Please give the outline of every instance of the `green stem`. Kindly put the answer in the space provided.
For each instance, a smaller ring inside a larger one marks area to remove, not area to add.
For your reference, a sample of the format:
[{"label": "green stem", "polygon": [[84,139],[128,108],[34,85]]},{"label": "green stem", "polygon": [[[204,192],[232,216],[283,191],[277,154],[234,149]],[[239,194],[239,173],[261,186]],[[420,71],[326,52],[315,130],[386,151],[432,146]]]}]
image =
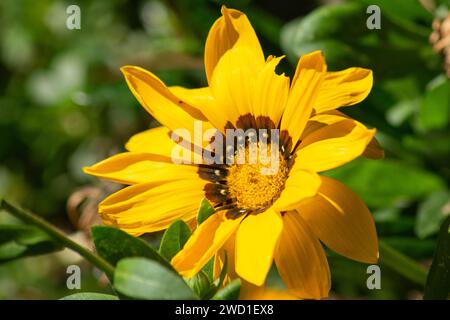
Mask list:
[{"label": "green stem", "polygon": [[73,241],[57,228],[40,217],[28,211],[13,205],[3,199],[0,201],[0,208],[1,208],[27,223],[33,224],[41,229],[56,240],[61,243],[66,247],[78,253],[94,265],[105,272],[108,277],[112,279],[114,272],[114,267],[109,263],[86,248]]},{"label": "green stem", "polygon": [[380,263],[394,270],[413,282],[422,286],[425,286],[427,275],[427,270],[416,262],[407,256],[396,250],[384,242],[379,240]]}]

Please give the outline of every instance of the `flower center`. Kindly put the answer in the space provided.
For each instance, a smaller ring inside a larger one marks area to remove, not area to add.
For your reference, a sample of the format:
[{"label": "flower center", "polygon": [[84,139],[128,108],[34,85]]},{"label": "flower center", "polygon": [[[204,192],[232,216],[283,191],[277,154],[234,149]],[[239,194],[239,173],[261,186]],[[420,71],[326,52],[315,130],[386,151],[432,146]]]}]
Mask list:
[{"label": "flower center", "polygon": [[253,211],[263,210],[274,202],[279,196],[284,187],[288,174],[288,166],[286,161],[278,150],[278,146],[271,148],[269,143],[265,148],[261,148],[259,144],[255,144],[246,147],[245,149],[238,150],[234,157],[234,162],[230,167],[228,171],[227,184],[230,197],[235,200],[238,208]]}]

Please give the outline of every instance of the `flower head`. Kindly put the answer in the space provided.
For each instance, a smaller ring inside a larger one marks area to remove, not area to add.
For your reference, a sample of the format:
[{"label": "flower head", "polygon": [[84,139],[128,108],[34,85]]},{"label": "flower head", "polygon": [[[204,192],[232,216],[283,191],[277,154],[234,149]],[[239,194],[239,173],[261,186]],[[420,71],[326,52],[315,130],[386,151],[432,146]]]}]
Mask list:
[{"label": "flower head", "polygon": [[[214,205],[215,212],[195,230],[183,249],[171,260],[174,267],[187,278],[195,275],[211,258],[216,257],[216,268],[220,267],[226,253],[229,263],[229,277],[238,276],[257,287],[263,285],[273,261],[291,294],[304,298],[319,298],[327,296],[330,286],[330,272],[320,240],[331,249],[350,258],[367,263],[376,262],[378,253],[375,226],[368,209],[356,194],[340,183],[319,173],[342,165],[362,155],[378,159],[384,154],[374,138],[375,131],[337,111],[337,107],[353,105],[361,101],[369,94],[372,84],[372,71],[361,68],[351,68],[337,72],[328,72],[323,55],[318,51],[301,56],[292,79],[274,71],[282,57],[265,57],[251,24],[242,12],[222,7],[222,15],[211,28],[205,45],[205,67],[208,87],[196,89],[168,87],[152,73],[138,67],[128,66],[121,68],[129,87],[142,106],[164,126],[137,134],[126,145],[128,152],[117,155],[84,170],[89,174],[131,185],[105,199],[98,208],[105,223],[116,226],[134,235],[166,229],[175,219],[194,220],[200,200],[205,197]],[[244,136],[235,136],[221,147],[212,143],[228,137],[228,130],[241,131]],[[180,153],[174,152],[180,144],[184,145]],[[252,154],[266,155],[252,160]],[[205,157],[204,150],[209,150],[209,159]]]}]

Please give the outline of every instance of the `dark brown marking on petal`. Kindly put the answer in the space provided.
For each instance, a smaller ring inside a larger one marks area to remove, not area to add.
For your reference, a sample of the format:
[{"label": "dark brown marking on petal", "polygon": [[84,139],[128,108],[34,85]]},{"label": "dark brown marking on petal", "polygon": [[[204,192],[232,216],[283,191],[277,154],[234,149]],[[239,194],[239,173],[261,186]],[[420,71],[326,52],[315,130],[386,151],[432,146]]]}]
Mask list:
[{"label": "dark brown marking on petal", "polygon": [[211,181],[214,182],[222,182],[226,183],[226,178],[228,174],[228,171],[224,165],[199,165],[198,168],[198,173],[199,177],[205,180]]},{"label": "dark brown marking on petal", "polygon": [[227,201],[228,197],[228,189],[226,185],[218,183],[209,183],[205,185],[204,189],[206,198],[210,201],[216,204],[219,203],[223,203]]},{"label": "dark brown marking on petal", "polygon": [[202,168],[219,169],[224,171],[228,170],[228,166],[224,164],[199,164],[198,166]]},{"label": "dark brown marking on petal", "polygon": [[236,123],[236,128],[239,128],[245,130],[252,129],[257,129],[256,122],[256,121],[253,115],[249,114],[246,114],[239,117]]},{"label": "dark brown marking on petal", "polygon": [[298,154],[294,153],[290,155],[289,158],[286,159],[287,163],[288,170],[290,170],[293,166],[295,163],[297,155]]},{"label": "dark brown marking on petal", "polygon": [[[237,199],[229,193],[227,182],[229,165],[225,164],[213,164],[211,165],[199,165],[198,173],[201,178],[212,182],[206,184],[204,188],[205,196],[213,205],[216,212],[226,210],[226,216],[233,219],[242,216],[242,214],[256,214],[264,212],[272,203],[268,203],[260,208],[254,208],[238,207]],[[251,113],[239,117],[235,125],[229,121],[225,124],[225,129],[239,130],[244,131],[245,139],[245,146],[254,141],[255,136],[252,132],[256,133],[256,141],[269,144],[273,143],[278,145],[281,155],[286,161],[287,166],[285,170],[289,171],[295,161],[295,154],[291,154],[292,146],[292,139],[287,130],[272,132],[273,129],[279,129],[278,124],[275,124],[269,117],[263,116],[254,117]],[[233,157],[236,155],[237,140],[238,138],[235,133],[231,133],[230,139],[235,141],[227,141],[227,135],[222,133],[223,141],[223,155]],[[227,147],[233,146],[227,153]],[[266,129],[261,131],[258,129]],[[240,144],[242,147],[242,139]]]},{"label": "dark brown marking on petal", "polygon": [[[218,204],[214,206],[214,212],[217,212],[234,208],[236,208],[236,207],[235,203],[230,202],[228,203],[222,204]],[[228,201],[230,201],[229,199]]]},{"label": "dark brown marking on petal", "polygon": [[303,141],[299,139],[294,147],[292,151],[292,153],[293,155],[301,143]]},{"label": "dark brown marking on petal", "polygon": [[286,159],[288,159],[290,155],[290,152],[292,148],[292,139],[289,134],[287,130],[282,130],[280,134],[280,150],[285,158]]},{"label": "dark brown marking on petal", "polygon": [[249,113],[248,114],[242,115],[237,120],[235,125],[229,121],[226,124],[224,129],[241,129],[245,130],[250,129],[268,129],[268,130],[277,128],[277,126],[272,119],[267,116],[259,116],[255,118],[255,116]]},{"label": "dark brown marking on petal", "polygon": [[272,119],[266,116],[258,116],[256,119],[256,125],[258,129],[265,129],[269,130],[269,134],[271,129],[276,129],[276,126]]},{"label": "dark brown marking on petal", "polygon": [[230,129],[236,129],[236,128],[230,121],[226,121],[228,122],[226,123],[224,128],[225,130]]},{"label": "dark brown marking on petal", "polygon": [[244,209],[235,208],[231,208],[226,211],[225,216],[229,219],[235,219],[243,215],[244,214],[248,213],[248,211]]}]

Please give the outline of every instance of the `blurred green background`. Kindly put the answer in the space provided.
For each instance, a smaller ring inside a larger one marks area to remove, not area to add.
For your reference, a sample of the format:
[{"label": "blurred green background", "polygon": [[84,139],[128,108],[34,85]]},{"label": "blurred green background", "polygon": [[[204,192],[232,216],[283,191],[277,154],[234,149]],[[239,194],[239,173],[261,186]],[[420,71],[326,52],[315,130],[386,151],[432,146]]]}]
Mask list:
[{"label": "blurred green background", "polygon": [[[94,204],[115,187],[82,174],[81,168],[122,150],[125,142],[131,135],[156,124],[140,106],[129,91],[118,69],[125,64],[139,65],[154,72],[169,85],[196,87],[207,84],[203,69],[203,48],[207,33],[214,20],[219,17],[221,4],[244,11],[249,17],[259,37],[266,54],[287,55],[279,70],[291,75],[299,55],[318,49],[324,50],[330,71],[359,66],[373,69],[375,82],[370,97],[356,107],[344,108],[344,112],[378,130],[377,136],[387,153],[384,161],[360,159],[328,174],[344,182],[361,196],[372,210],[380,239],[428,267],[433,256],[439,226],[450,211],[449,181],[450,137],[450,83],[442,66],[442,53],[434,52],[429,42],[433,19],[445,17],[448,1],[382,0],[336,1],[291,1],[133,0],[89,1],[5,0],[0,2],[0,195],[36,212],[86,244],[90,242],[85,226],[96,221]],[[97,272],[70,253],[64,251],[54,254],[0,263],[0,299],[55,299],[71,293],[66,287],[66,265],[74,263],[82,266],[82,291],[109,292],[109,288]],[[366,286],[366,266],[331,254],[330,259],[334,298],[377,298],[410,299],[421,298],[421,287],[388,268],[382,268],[382,290],[368,290]],[[81,7],[81,30],[68,30],[66,9],[72,3]],[[368,30],[366,7],[376,3],[381,9],[381,30]],[[0,212],[0,223],[16,222],[12,217]],[[91,213],[81,222],[77,212],[88,209]],[[0,260],[9,260],[3,256],[0,246]],[[269,283],[279,284],[277,280],[270,278]]]}]

